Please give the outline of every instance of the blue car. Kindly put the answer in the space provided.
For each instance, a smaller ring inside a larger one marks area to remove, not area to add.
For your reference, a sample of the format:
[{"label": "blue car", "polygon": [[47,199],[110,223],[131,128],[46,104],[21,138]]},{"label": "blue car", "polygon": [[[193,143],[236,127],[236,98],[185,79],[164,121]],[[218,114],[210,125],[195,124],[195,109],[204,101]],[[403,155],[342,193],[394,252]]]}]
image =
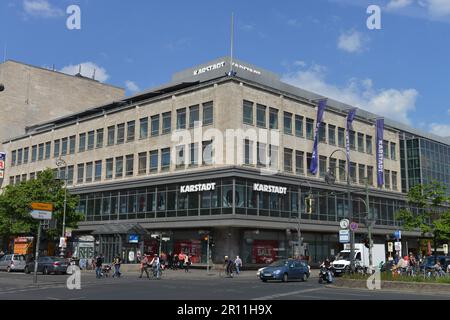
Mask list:
[{"label": "blue car", "polygon": [[304,281],[308,279],[310,275],[310,269],[308,265],[305,261],[300,260],[288,259],[283,259],[277,261],[262,269],[259,274],[260,279],[264,282],[266,282],[269,280],[281,280],[282,282],[286,282],[290,280],[298,279]]}]

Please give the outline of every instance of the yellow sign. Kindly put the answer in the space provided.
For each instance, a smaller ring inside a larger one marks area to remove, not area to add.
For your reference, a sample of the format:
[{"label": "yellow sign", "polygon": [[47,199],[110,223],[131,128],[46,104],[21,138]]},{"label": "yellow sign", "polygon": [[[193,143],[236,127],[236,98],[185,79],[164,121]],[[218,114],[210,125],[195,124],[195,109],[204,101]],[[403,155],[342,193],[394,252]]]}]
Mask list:
[{"label": "yellow sign", "polygon": [[33,210],[46,211],[53,211],[53,205],[50,203],[41,203],[33,202],[32,204],[31,202],[31,207]]}]

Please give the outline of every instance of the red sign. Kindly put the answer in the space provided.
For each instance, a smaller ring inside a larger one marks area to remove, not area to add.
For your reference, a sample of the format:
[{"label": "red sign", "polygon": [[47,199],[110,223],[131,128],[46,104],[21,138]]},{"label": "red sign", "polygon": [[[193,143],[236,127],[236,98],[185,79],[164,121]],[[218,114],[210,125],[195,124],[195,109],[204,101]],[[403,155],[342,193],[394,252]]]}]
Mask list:
[{"label": "red sign", "polygon": [[4,170],[5,168],[5,162],[2,160],[0,160],[0,170]]},{"label": "red sign", "polygon": [[269,264],[277,260],[278,245],[278,241],[274,240],[254,240],[252,250],[252,262],[259,264]]},{"label": "red sign", "polygon": [[191,255],[192,263],[200,263],[201,261],[201,241],[199,240],[187,240],[183,241],[176,241],[174,245],[174,251],[177,255],[181,252]]}]

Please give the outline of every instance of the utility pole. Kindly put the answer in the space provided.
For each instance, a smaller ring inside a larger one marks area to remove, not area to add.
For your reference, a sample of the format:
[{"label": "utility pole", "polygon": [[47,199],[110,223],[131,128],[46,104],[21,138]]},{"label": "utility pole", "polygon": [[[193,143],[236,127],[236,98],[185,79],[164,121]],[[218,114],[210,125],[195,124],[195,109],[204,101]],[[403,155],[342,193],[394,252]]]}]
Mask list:
[{"label": "utility pole", "polygon": [[369,184],[368,177],[366,177],[365,191],[366,193],[366,203],[367,215],[366,213],[367,219],[368,236],[369,240],[369,262],[370,272],[372,273],[373,268],[373,264],[372,247],[373,247],[372,230],[373,224],[372,215],[370,211],[369,198]]},{"label": "utility pole", "polygon": [[41,219],[39,222],[37,239],[36,242],[35,257],[34,270],[34,274],[33,283],[36,284],[37,284],[37,273],[38,265],[39,251],[39,247],[41,234],[41,230],[42,224]]},{"label": "utility pole", "polygon": [[207,238],[207,274],[209,274],[209,270],[210,250],[210,238],[208,233]]}]

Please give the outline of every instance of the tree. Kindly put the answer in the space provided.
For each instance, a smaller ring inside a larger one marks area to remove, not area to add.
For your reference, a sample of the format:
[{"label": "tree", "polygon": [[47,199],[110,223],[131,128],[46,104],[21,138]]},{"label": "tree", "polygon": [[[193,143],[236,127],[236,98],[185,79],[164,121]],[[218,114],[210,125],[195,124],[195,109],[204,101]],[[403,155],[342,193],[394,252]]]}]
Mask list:
[{"label": "tree", "polygon": [[423,237],[431,234],[434,241],[434,250],[436,255],[438,242],[447,241],[450,239],[450,208],[449,206],[450,198],[447,194],[447,189],[445,185],[436,181],[434,181],[429,184],[423,185],[417,185],[411,188],[407,197],[408,207],[401,209],[397,212],[396,218],[402,222],[404,230],[420,230]]},{"label": "tree", "polygon": [[[48,239],[52,239],[61,235],[62,227],[64,204],[64,181],[55,179],[53,171],[50,168],[37,175],[37,179],[24,182],[17,185],[10,185],[4,188],[3,192],[0,196],[0,235],[7,241],[12,236],[31,234],[36,234],[39,226],[39,221],[30,217],[30,206],[32,202],[44,202],[53,204],[53,218],[56,222],[53,227],[44,231]],[[66,227],[77,228],[77,223],[83,219],[82,215],[76,212],[76,208],[78,201],[78,196],[74,196],[67,192],[66,216]]]}]

